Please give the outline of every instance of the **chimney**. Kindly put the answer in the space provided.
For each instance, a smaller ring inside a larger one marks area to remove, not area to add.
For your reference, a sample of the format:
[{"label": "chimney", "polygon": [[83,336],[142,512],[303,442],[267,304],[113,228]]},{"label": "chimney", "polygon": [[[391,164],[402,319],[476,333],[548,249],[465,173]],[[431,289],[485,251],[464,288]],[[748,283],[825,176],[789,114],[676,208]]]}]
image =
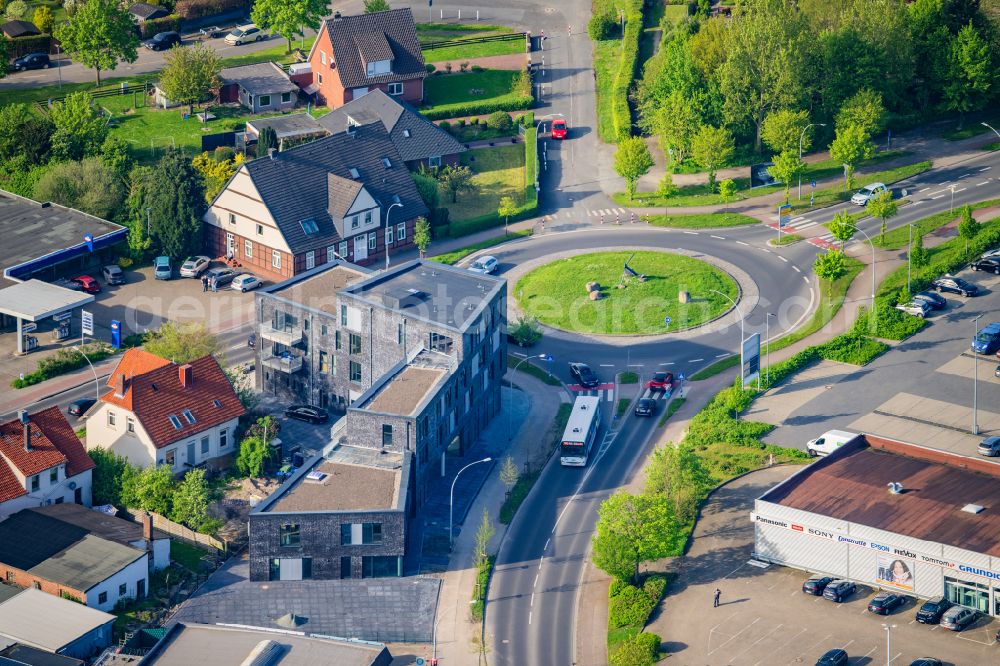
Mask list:
[{"label": "chimney", "polygon": [[338,20],[337,21],[341,20],[342,16],[342,15],[340,11],[336,11],[334,14],[334,20]]},{"label": "chimney", "polygon": [[182,387],[187,388],[193,384],[193,367],[189,364],[185,364],[179,367],[179,379]]},{"label": "chimney", "polygon": [[27,410],[19,410],[18,415],[19,419],[22,424],[23,438],[23,447],[26,452],[32,452],[31,440],[31,436],[29,416]]},{"label": "chimney", "polygon": [[141,519],[142,529],[142,534],[147,543],[147,549],[152,548],[153,534],[153,519],[151,514],[147,512],[143,512]]},{"label": "chimney", "polygon": [[128,379],[124,373],[121,373],[115,378],[113,387],[114,389],[114,394],[119,397],[123,397],[128,389],[129,383]]},{"label": "chimney", "polygon": [[272,147],[268,149],[268,154],[270,159],[273,161],[276,158],[274,157],[276,150]]}]

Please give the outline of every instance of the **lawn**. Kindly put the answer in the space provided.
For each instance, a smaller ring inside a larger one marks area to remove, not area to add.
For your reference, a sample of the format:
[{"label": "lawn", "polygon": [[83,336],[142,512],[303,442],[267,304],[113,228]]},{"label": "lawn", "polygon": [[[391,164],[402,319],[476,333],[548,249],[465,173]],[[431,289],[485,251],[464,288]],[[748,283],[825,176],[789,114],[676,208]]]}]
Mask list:
[{"label": "lawn", "polygon": [[[944,211],[921,219],[914,223],[913,238],[924,235],[937,229],[960,217],[962,212],[959,208],[952,211]],[[872,237],[876,245],[884,249],[897,250],[908,246],[910,238],[909,226],[904,226],[887,231],[884,239],[880,242],[877,235]],[[973,210],[1000,204],[1000,199],[992,199],[971,205]]]},{"label": "lawn", "polygon": [[452,203],[450,192],[441,190],[441,203],[449,209],[450,221],[459,221],[498,212],[500,197],[511,196],[519,206],[523,203],[525,182],[525,162],[524,147],[519,144],[499,147],[470,150],[461,155],[461,163],[471,168],[475,174],[472,180],[476,187],[475,191],[458,193],[457,203]]},{"label": "lawn", "polygon": [[[557,260],[534,269],[519,279],[515,290],[521,307],[545,324],[566,330],[588,333],[617,334],[648,334],[680,331],[716,318],[731,308],[730,299],[738,298],[738,287],[733,279],[714,266],[690,257],[663,252],[644,251],[591,253]],[[646,282],[630,279],[624,289],[616,288],[622,275],[624,262],[630,258],[629,266],[647,277]],[[587,282],[599,282],[602,297],[594,302],[588,297]],[[690,295],[687,303],[679,303],[679,291],[687,291]],[[719,290],[724,296],[711,290]]]},{"label": "lawn", "polygon": [[[426,63],[461,60],[469,60],[483,57],[516,54],[525,52],[525,42],[523,38],[508,40],[445,46],[423,50],[424,59]],[[429,31],[418,31],[418,39],[423,43],[457,40],[470,40],[475,38],[514,33],[513,29],[502,26],[480,26],[480,30],[446,31],[438,31],[440,36],[433,36]]]},{"label": "lawn", "polygon": [[646,216],[642,218],[654,226],[671,228],[694,229],[704,229],[743,226],[753,224],[759,224],[760,220],[746,215],[734,213],[711,213],[705,214],[658,215]]},{"label": "lawn", "polygon": [[471,104],[487,103],[494,107],[499,108],[524,96],[530,96],[530,82],[525,90],[516,89],[518,83],[523,79],[518,71],[488,69],[477,72],[434,75],[424,79],[425,101],[427,106],[420,108],[424,114],[433,119],[464,115],[471,115],[466,109]]},{"label": "lawn", "polygon": [[593,61],[595,77],[597,122],[599,135],[603,141],[610,142],[616,141],[613,115],[614,83],[621,47],[621,39],[612,39],[593,42]]},{"label": "lawn", "polygon": [[170,552],[171,561],[176,562],[190,571],[195,572],[201,571],[204,565],[204,557],[208,554],[207,550],[189,544],[178,539],[171,539]]}]

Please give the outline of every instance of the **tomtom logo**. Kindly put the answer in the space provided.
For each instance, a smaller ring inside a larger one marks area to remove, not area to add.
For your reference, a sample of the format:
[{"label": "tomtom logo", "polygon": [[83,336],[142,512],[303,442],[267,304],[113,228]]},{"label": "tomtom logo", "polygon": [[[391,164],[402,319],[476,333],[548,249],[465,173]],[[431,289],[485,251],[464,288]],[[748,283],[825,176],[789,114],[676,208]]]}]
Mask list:
[{"label": "tomtom logo", "polygon": [[758,515],[756,517],[758,521],[768,524],[785,528],[789,527],[786,522],[769,519]]},{"label": "tomtom logo", "polygon": [[958,569],[963,572],[972,574],[997,580],[1000,580],[1000,574],[984,569],[963,565],[959,565]]}]

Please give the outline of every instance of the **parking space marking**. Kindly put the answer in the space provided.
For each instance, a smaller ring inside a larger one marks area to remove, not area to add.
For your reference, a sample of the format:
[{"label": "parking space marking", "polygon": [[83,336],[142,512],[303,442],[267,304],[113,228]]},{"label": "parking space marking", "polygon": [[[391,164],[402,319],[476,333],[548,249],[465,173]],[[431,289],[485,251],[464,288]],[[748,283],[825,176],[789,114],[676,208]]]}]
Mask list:
[{"label": "parking space marking", "polygon": [[790,645],[796,641],[801,634],[805,633],[808,629],[803,628],[794,636],[787,642],[771,653],[771,654],[755,663],[753,666],[759,666],[766,661],[769,663],[774,663],[770,660],[772,660],[774,654],[784,648]]},{"label": "parking space marking", "polygon": [[894,661],[901,656],[902,653],[898,653],[891,659],[890,659],[887,665],[887,666],[891,666],[892,662]]},{"label": "parking space marking", "polygon": [[754,626],[758,622],[762,619],[758,616],[748,625],[732,636],[717,647],[708,651],[707,655],[711,656],[710,655],[723,647],[730,642],[736,638],[741,634]]},{"label": "parking space marking", "polygon": [[[802,654],[807,654],[812,652],[826,641],[831,638],[832,638],[832,634],[829,634],[819,641],[811,646],[808,650],[804,650]],[[800,655],[788,663],[790,665],[798,663],[799,664],[803,663]]]},{"label": "parking space marking", "polygon": [[784,624],[778,624],[778,625],[755,641],[749,644],[745,649],[734,655],[730,658],[728,663],[732,664],[735,659],[743,654],[781,628]]},{"label": "parking space marking", "polygon": [[878,646],[877,646],[873,648],[868,652],[864,655],[864,657],[868,657],[875,652],[878,648]]}]

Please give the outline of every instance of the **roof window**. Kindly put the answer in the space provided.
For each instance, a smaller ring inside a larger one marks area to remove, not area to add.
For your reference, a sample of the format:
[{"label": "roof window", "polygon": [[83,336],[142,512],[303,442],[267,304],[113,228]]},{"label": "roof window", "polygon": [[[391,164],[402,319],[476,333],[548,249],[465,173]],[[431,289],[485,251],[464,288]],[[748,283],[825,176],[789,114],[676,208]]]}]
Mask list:
[{"label": "roof window", "polygon": [[218,399],[214,399],[213,401],[213,405],[217,408],[222,408],[222,404]]},{"label": "roof window", "polygon": [[182,424],[176,415],[172,414],[167,417],[175,429],[179,430],[182,428]]},{"label": "roof window", "polygon": [[351,167],[350,166],[349,171],[351,178],[356,179],[357,179],[361,176],[360,175],[356,167]]},{"label": "roof window", "polygon": [[195,424],[196,420],[190,409],[183,409],[182,413],[186,421],[190,424]]},{"label": "roof window", "polygon": [[411,137],[411,133],[409,129],[404,129],[403,132],[403,136],[407,138],[409,138]]},{"label": "roof window", "polygon": [[300,221],[300,224],[305,234],[309,235],[314,234],[318,232],[318,226],[313,218],[307,218]]},{"label": "roof window", "polygon": [[387,157],[383,157],[382,160],[383,166],[387,169],[391,168],[392,164],[389,158]]}]

